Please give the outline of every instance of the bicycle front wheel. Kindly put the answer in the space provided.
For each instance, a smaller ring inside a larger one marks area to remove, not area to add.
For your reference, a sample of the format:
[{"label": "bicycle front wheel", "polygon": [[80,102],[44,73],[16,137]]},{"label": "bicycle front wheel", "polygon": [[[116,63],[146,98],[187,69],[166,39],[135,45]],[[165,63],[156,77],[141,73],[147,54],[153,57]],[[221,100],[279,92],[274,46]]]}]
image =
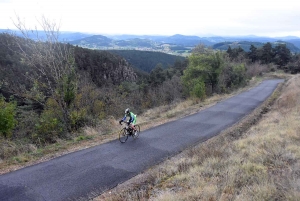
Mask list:
[{"label": "bicycle front wheel", "polygon": [[123,128],[119,133],[119,140],[121,143],[125,143],[127,141],[128,137],[127,132],[125,128]]}]

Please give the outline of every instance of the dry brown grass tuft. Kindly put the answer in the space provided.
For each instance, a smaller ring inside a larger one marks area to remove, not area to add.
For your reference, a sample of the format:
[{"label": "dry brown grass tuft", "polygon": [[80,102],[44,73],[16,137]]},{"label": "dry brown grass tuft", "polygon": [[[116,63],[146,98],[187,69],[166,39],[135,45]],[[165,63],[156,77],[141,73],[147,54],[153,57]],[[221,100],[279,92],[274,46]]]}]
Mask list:
[{"label": "dry brown grass tuft", "polygon": [[278,110],[283,114],[287,113],[288,112],[292,109],[293,110],[299,111],[299,107],[297,107],[300,103],[299,95],[300,93],[300,78],[299,76],[295,76],[288,81],[286,85],[286,90],[280,97],[277,101],[276,105]]}]

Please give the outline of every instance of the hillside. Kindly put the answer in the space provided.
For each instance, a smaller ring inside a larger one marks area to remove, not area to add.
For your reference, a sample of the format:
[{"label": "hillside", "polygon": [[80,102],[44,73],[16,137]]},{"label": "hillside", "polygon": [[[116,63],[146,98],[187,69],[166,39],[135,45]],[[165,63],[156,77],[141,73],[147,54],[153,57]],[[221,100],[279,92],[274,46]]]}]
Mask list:
[{"label": "hillside", "polygon": [[236,42],[223,42],[215,44],[211,47],[214,49],[222,50],[226,51],[227,50],[229,46],[233,49],[236,48],[241,47],[243,50],[248,52],[250,50],[250,46],[253,45],[258,48],[258,47],[262,47],[263,45],[263,43],[257,42],[253,43],[255,42],[242,41],[240,42],[234,41]]},{"label": "hillside", "polygon": [[132,48],[151,48],[155,49],[156,43],[153,41],[147,39],[135,38],[128,39],[124,40],[116,40],[100,35],[95,35],[81,39],[72,41],[69,43],[73,45],[78,45],[83,47],[95,49],[113,49]]},{"label": "hillside", "polygon": [[170,36],[163,39],[157,40],[158,41],[162,43],[167,43],[179,45],[184,46],[195,46],[199,44],[203,44],[207,46],[211,46],[213,43],[206,39],[198,37],[199,36],[186,36],[178,34],[172,36]]},{"label": "hillside", "polygon": [[[59,41],[63,42],[67,42],[81,39],[92,36],[92,34],[77,32],[73,32],[63,31],[61,32],[60,32],[58,37]],[[37,35],[42,38],[46,38],[45,32],[43,31],[39,31],[35,32],[32,32],[28,33],[30,38],[35,39]],[[21,32],[19,30],[1,29],[0,28],[0,33],[12,33],[16,34],[16,35],[21,37],[23,36]]]},{"label": "hillside", "polygon": [[[136,79],[136,75],[133,70],[125,60],[121,57],[106,51],[99,51],[82,48],[73,46],[75,53],[75,61],[79,71],[83,74],[88,73],[94,83],[99,86],[103,86],[104,83],[111,82],[114,84],[119,84],[124,81],[132,81]],[[28,91],[31,85],[25,75],[27,73],[33,73],[31,68],[21,62],[18,53],[18,49],[13,50],[4,45],[7,42],[12,39],[8,35],[4,34],[0,34],[0,44],[2,44],[0,47],[0,79],[4,84],[0,87],[5,91],[9,91],[23,88],[25,87]]]},{"label": "hillside", "polygon": [[[187,56],[191,53],[191,49],[197,45],[202,44],[208,47],[212,47],[214,49],[222,50],[226,51],[230,45],[232,49],[240,47],[245,51],[248,52],[252,43],[255,47],[259,48],[268,42],[270,42],[274,48],[276,46],[279,44],[286,44],[286,46],[291,52],[296,53],[300,52],[299,42],[300,40],[296,37],[287,37],[275,38],[251,36],[229,37],[211,36],[213,37],[184,36],[184,35],[177,34],[172,36],[152,36],[148,35],[138,36],[132,35],[106,36],[97,35],[70,42],[72,44],[77,45],[84,47],[93,49],[112,50],[132,50],[155,51],[181,56]],[[140,65],[136,63],[134,64],[140,66]]]},{"label": "hillside", "polygon": [[111,83],[117,85],[125,81],[135,81],[137,77],[132,68],[126,60],[119,56],[110,53],[110,52],[105,51],[91,50],[83,48],[77,47],[75,49],[75,59],[78,69],[89,73],[93,82],[99,87],[103,86],[107,83]]},{"label": "hillside", "polygon": [[[244,51],[249,52],[250,50],[251,45],[253,45],[257,48],[263,47],[262,46],[266,43],[259,42],[241,41],[234,41],[232,42],[223,42],[217,43],[212,46],[213,49],[224,50],[226,51],[227,50],[229,46],[233,49],[236,48],[241,47]],[[291,52],[298,53],[300,52],[300,49],[293,44],[289,42],[279,41],[273,41],[275,42],[271,42],[273,48],[279,44],[286,44],[286,46]]]},{"label": "hillside", "polygon": [[112,42],[113,40],[101,35],[92,35],[94,36],[87,37],[85,38],[72,41],[70,41],[70,44],[74,45],[78,45],[83,47],[95,49],[99,49],[101,47],[107,47],[112,45]]},{"label": "hillside", "polygon": [[166,68],[170,66],[173,66],[174,64],[177,60],[182,61],[185,59],[184,57],[172,55],[164,53],[158,52],[145,51],[131,50],[109,50],[109,52],[119,55],[123,57],[132,65],[136,68],[140,69],[147,72],[151,72],[151,70],[155,68],[156,65],[160,63],[161,64]]},{"label": "hillside", "polygon": [[[207,36],[203,37],[197,36],[192,36],[177,34],[171,36],[149,35],[99,35],[76,32],[61,32],[58,39],[63,42],[67,42],[71,44],[86,48],[105,50],[132,50],[153,51],[157,51],[175,55],[184,56],[189,55],[192,48],[200,44],[202,44],[208,47],[212,47],[213,49],[226,50],[228,49],[229,45],[233,48],[240,47],[247,51],[252,43],[255,47],[260,47],[269,42],[274,46],[279,43],[285,43],[292,53],[296,53],[300,52],[300,38],[295,36],[277,37],[276,38],[255,36],[256,35],[242,36]],[[37,31],[40,38],[45,38],[45,34],[41,31]],[[7,32],[11,32],[11,30],[4,29],[0,29],[0,33]],[[29,37],[36,38],[35,34],[29,33]],[[13,30],[17,35],[21,35],[20,31]]]},{"label": "hillside", "polygon": [[289,40],[285,40],[288,42],[293,44],[298,48],[300,49],[300,39],[291,39]]}]

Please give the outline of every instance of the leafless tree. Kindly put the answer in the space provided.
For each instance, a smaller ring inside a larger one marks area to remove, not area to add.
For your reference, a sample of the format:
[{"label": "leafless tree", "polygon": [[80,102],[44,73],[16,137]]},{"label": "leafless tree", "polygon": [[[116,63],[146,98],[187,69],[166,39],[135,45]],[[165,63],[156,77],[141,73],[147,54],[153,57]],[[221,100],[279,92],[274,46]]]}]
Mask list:
[{"label": "leafless tree", "polygon": [[56,22],[48,20],[44,15],[38,23],[42,28],[42,32],[37,29],[31,30],[27,28],[24,21],[17,15],[14,24],[18,30],[22,33],[22,37],[13,36],[14,40],[14,45],[18,47],[18,52],[20,55],[23,62],[33,70],[31,72],[27,72],[25,76],[33,83],[31,91],[32,97],[44,105],[49,97],[55,100],[62,112],[62,119],[68,131],[70,131],[70,110],[77,91],[77,75],[75,69],[75,61],[73,49],[71,45],[59,42],[59,25],[55,23]]}]

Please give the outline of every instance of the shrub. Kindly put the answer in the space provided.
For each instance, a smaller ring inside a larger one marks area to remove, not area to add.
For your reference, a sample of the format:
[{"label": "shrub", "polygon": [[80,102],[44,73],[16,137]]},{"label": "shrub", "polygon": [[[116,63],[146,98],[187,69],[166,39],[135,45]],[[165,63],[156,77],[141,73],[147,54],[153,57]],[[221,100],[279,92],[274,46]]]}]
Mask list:
[{"label": "shrub", "polygon": [[95,102],[94,102],[92,110],[95,115],[99,117],[99,119],[104,119],[106,115],[105,112],[105,103],[103,101],[99,100],[95,100]]},{"label": "shrub", "polygon": [[197,80],[194,84],[194,85],[191,90],[190,94],[193,98],[194,97],[198,98],[202,100],[205,99],[206,95],[205,88],[205,83],[201,80]]},{"label": "shrub", "polygon": [[17,123],[15,119],[16,111],[16,104],[15,102],[11,102],[7,103],[2,96],[1,98],[0,96],[0,134],[4,136],[5,138],[10,137],[11,137],[12,133],[12,131]]},{"label": "shrub", "polygon": [[31,134],[32,136],[32,131],[34,130],[35,126],[39,119],[39,114],[37,113],[33,110],[25,110],[21,107],[23,106],[18,106],[16,119],[18,123],[15,128],[14,131],[14,138],[19,138],[17,139],[26,138],[30,138]]},{"label": "shrub", "polygon": [[35,126],[35,132],[32,136],[32,138],[35,143],[42,144],[51,143],[56,142],[57,138],[63,137],[63,134],[66,132],[64,128],[65,128],[62,120],[62,115],[59,109],[58,108],[58,104],[51,98],[47,100],[47,101],[45,110],[41,114],[37,124]]},{"label": "shrub", "polygon": [[84,125],[87,120],[87,113],[85,108],[83,108],[81,109],[72,111],[71,114],[71,125],[72,129],[75,129],[76,130],[84,126]]},{"label": "shrub", "polygon": [[234,65],[233,68],[233,73],[231,79],[231,80],[234,85],[234,86],[238,86],[243,85],[246,83],[246,78],[245,78],[246,73],[246,69],[244,65],[245,64],[240,64],[238,65]]},{"label": "shrub", "polygon": [[268,65],[262,64],[258,62],[254,62],[256,63],[247,64],[246,71],[246,75],[249,79],[250,78],[261,75],[265,72],[268,72],[269,70],[274,72],[275,70],[276,72],[276,66],[272,65],[273,64]]}]

